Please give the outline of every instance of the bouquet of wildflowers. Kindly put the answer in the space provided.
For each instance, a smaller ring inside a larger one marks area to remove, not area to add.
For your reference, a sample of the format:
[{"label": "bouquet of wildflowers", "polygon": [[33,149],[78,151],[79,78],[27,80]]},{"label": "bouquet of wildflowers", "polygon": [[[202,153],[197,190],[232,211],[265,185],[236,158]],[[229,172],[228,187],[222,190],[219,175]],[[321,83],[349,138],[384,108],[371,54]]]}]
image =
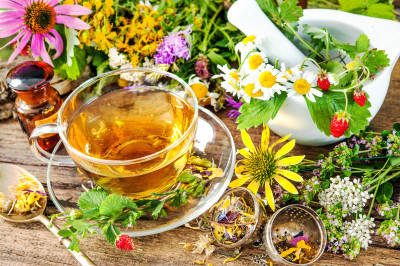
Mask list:
[{"label": "bouquet of wildflowers", "polygon": [[[378,72],[390,63],[384,51],[370,48],[370,41],[366,35],[361,34],[355,44],[341,43],[324,28],[319,28],[307,25],[302,25],[304,29],[303,33],[309,37],[309,42],[300,37],[297,31],[297,22],[302,15],[302,9],[296,5],[298,1],[292,0],[284,0],[281,5],[275,6],[274,1],[266,1],[259,0],[258,2],[261,8],[275,25],[292,41],[297,36],[302,47],[308,51],[309,55],[301,65],[293,66],[288,66],[278,60],[271,62],[263,52],[259,50],[261,40],[256,36],[248,36],[236,45],[236,50],[240,55],[240,63],[237,69],[230,68],[226,65],[219,66],[223,80],[221,86],[228,92],[238,97],[243,103],[239,110],[240,114],[237,119],[238,129],[246,129],[267,123],[275,117],[287,98],[294,97],[305,102],[312,118],[319,130],[328,136],[339,137],[343,135],[348,137],[352,134],[357,134],[368,125],[368,118],[372,115],[368,109],[371,105],[367,94],[363,89],[363,83],[373,79]],[[316,66],[315,70],[306,67],[311,64]],[[350,63],[344,64],[346,58],[352,59]],[[333,50],[338,56],[331,56]]]},{"label": "bouquet of wildflowers", "polygon": [[[381,132],[362,131],[359,137],[354,136],[350,139],[337,145],[327,156],[321,155],[315,160],[304,159],[300,164],[291,167],[292,171],[302,173],[312,170],[312,177],[306,180],[297,187],[299,194],[295,196],[280,189],[274,189],[273,193],[279,205],[300,201],[304,205],[321,206],[317,212],[324,222],[327,232],[329,252],[342,254],[346,259],[354,259],[359,253],[361,249],[367,249],[372,240],[372,236],[375,232],[372,228],[377,227],[376,233],[385,239],[389,246],[396,247],[400,244],[400,202],[393,200],[394,194],[394,188],[393,184],[400,176],[400,123],[395,123],[392,130],[385,130]],[[380,224],[370,216],[374,206],[380,216],[378,220],[383,220]]]},{"label": "bouquet of wildflowers", "polygon": [[[0,0],[0,58],[12,61],[19,55],[31,56],[54,66],[55,73],[63,79],[76,80],[85,71],[89,70],[94,76],[113,69],[143,67],[157,68],[175,73],[191,85],[202,105],[212,104],[217,111],[221,108],[225,100],[225,94],[216,80],[210,80],[211,76],[218,73],[217,64],[228,64],[235,59],[234,43],[244,36],[226,20],[226,11],[231,4],[231,0],[173,0],[160,1],[150,0],[104,0],[70,0],[50,1],[42,0],[22,1]],[[129,75],[124,75],[121,79],[130,80]]]}]

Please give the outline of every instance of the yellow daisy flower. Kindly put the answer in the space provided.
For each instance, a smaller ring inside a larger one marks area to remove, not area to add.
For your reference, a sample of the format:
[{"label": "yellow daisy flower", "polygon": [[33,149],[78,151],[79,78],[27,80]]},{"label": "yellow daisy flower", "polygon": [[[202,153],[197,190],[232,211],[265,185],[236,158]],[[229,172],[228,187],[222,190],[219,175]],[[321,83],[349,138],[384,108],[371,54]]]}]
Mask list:
[{"label": "yellow daisy flower", "polygon": [[256,194],[260,186],[265,186],[266,200],[273,211],[275,210],[273,192],[272,194],[271,185],[275,179],[284,189],[293,194],[298,194],[297,188],[287,179],[302,183],[303,179],[300,175],[289,170],[283,168],[287,166],[299,164],[305,156],[295,156],[282,158],[295,147],[295,140],[290,141],[277,151],[273,150],[276,145],[285,141],[291,136],[289,135],[285,136],[269,146],[269,138],[270,132],[268,127],[264,125],[262,136],[261,146],[256,148],[253,143],[248,133],[244,130],[241,131],[242,139],[246,147],[237,152],[244,156],[244,159],[238,162],[235,168],[235,172],[238,178],[229,184],[230,187],[237,187],[241,186],[248,181],[250,182],[247,188]]}]

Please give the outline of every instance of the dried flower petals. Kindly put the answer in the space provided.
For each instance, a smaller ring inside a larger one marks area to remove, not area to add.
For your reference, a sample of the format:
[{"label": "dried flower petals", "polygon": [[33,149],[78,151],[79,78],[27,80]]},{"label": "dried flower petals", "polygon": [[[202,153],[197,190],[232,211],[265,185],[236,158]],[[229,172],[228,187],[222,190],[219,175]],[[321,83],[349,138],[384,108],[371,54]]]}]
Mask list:
[{"label": "dried flower petals", "polygon": [[250,203],[245,201],[244,196],[236,197],[232,195],[228,195],[228,196],[224,198],[214,206],[216,208],[214,216],[214,221],[212,224],[214,237],[216,238],[218,242],[223,244],[230,245],[236,243],[245,237],[256,225],[254,213],[254,209]]},{"label": "dried flower petals", "polygon": [[40,207],[39,200],[45,197],[46,193],[39,190],[41,189],[39,184],[29,176],[23,175],[19,180],[19,184],[15,185],[15,188],[11,187],[9,188],[11,193],[15,196],[16,201],[14,207],[14,211],[20,214],[30,211],[32,212],[36,211]]}]

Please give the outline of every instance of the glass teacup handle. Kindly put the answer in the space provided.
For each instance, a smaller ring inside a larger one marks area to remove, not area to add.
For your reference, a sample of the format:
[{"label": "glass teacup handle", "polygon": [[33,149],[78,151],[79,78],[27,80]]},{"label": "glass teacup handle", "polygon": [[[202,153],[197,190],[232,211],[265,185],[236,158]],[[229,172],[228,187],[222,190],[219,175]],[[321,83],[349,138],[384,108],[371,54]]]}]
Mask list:
[{"label": "glass teacup handle", "polygon": [[[38,158],[44,162],[62,166],[75,166],[75,165],[71,158],[67,155],[56,155],[48,152],[42,149],[38,144],[37,140],[40,136],[48,134],[54,134],[54,133],[58,134],[58,129],[56,123],[49,123],[47,124],[43,124],[35,128],[32,132],[29,138],[30,146],[31,149],[36,156]],[[61,139],[54,149],[57,150],[60,145]]]}]

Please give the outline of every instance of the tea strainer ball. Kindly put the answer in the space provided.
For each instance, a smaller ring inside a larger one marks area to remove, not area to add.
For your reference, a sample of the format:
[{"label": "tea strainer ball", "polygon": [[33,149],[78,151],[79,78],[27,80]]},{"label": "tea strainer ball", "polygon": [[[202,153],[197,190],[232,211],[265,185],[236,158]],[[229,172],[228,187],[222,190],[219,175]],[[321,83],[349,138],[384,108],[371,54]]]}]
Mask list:
[{"label": "tea strainer ball", "polygon": [[229,190],[225,192],[221,198],[223,200],[229,196],[231,197],[242,198],[247,204],[253,208],[254,214],[254,224],[250,225],[250,229],[244,237],[238,241],[234,243],[228,244],[222,243],[216,236],[214,231],[214,227],[219,224],[218,219],[219,207],[214,207],[211,218],[213,227],[212,234],[218,245],[228,248],[235,248],[247,244],[251,243],[255,241],[260,238],[261,228],[264,223],[265,215],[264,209],[260,204],[257,198],[251,191],[246,188],[241,187],[237,187]]},{"label": "tea strainer ball", "polygon": [[306,264],[301,265],[309,265],[317,261],[324,251],[327,241],[326,230],[323,222],[316,212],[309,208],[302,205],[295,204],[284,207],[274,213],[270,218],[265,226],[264,235],[264,240],[265,248],[270,258],[275,261],[287,265],[299,265],[296,263],[290,262],[280,256],[275,247],[281,237],[288,233],[293,236],[301,232],[305,235],[308,235],[308,239],[307,244],[311,246],[312,257],[311,261]]}]

